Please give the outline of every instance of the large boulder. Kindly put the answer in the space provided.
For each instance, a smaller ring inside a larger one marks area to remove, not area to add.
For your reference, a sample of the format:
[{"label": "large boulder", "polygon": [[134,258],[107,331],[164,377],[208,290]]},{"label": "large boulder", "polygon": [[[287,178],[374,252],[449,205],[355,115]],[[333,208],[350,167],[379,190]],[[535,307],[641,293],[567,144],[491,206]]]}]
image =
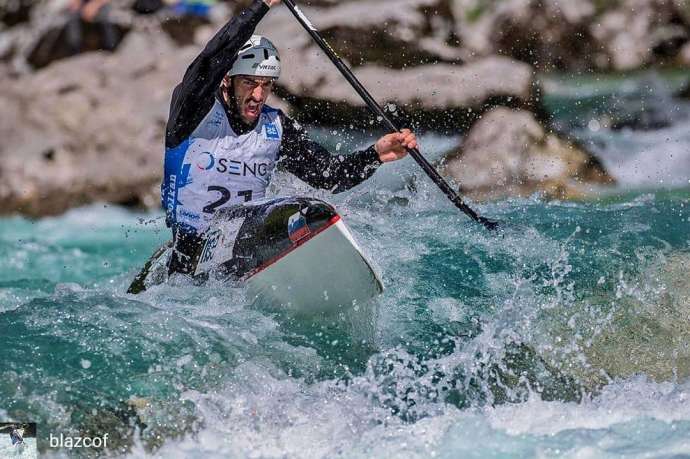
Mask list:
[{"label": "large boulder", "polygon": [[3,213],[18,212],[30,215],[56,214],[74,206],[97,200],[131,204],[156,205],[158,200],[156,188],[160,182],[162,154],[162,142],[171,91],[185,68],[180,54],[163,34],[152,31],[129,34],[116,59],[105,53],[92,53],[56,63],[39,73],[6,82],[0,97],[0,156],[4,159],[0,169],[0,207]]},{"label": "large boulder", "polygon": [[[366,66],[356,69],[355,74],[359,80],[379,101],[390,102],[405,106],[415,106],[423,110],[442,110],[462,107],[466,108],[479,109],[492,98],[499,97],[511,98],[524,105],[529,105],[534,85],[533,73],[530,66],[504,57],[493,56],[461,66],[446,64],[425,65],[412,67],[398,71],[379,66]],[[296,69],[287,69],[286,78],[280,84],[293,94],[307,95],[323,100],[346,103],[353,106],[364,106],[365,104],[352,88],[335,70],[327,71],[317,79]]]},{"label": "large boulder", "polygon": [[[690,375],[690,349],[686,344],[690,339],[690,278],[687,274],[690,267],[690,256],[686,253],[669,251],[664,257],[650,264],[636,280],[636,285],[644,285],[655,289],[656,294],[653,301],[648,301],[636,294],[624,295],[617,301],[618,305],[593,337],[585,337],[583,351],[592,368],[603,371],[611,378],[626,378],[643,373],[657,382],[687,380]],[[596,304],[597,298],[591,301]]]},{"label": "large boulder", "polygon": [[[382,7],[378,0],[359,0],[334,2],[326,6],[301,5],[301,9],[339,53],[354,66],[374,63],[396,68],[417,64],[421,62],[447,62],[458,63],[471,58],[452,38],[453,30],[453,15],[444,0],[396,0]],[[285,43],[292,48],[302,49],[311,47],[311,39],[299,26],[287,8],[275,8],[262,22],[259,28],[281,44]]]},{"label": "large boulder", "polygon": [[511,196],[527,196],[537,192],[542,193],[545,197],[555,199],[567,199],[583,197],[596,187],[613,183],[613,179],[593,156],[573,143],[545,130],[528,111],[495,108],[483,116],[471,129],[458,152],[453,153],[446,159],[443,169],[444,173],[459,183],[461,191],[476,199],[493,199]]},{"label": "large boulder", "polygon": [[[68,11],[69,0],[37,1],[20,0],[19,5],[24,4],[22,20],[3,31],[0,24],[0,61],[11,62],[14,72],[27,73],[33,70],[44,67],[55,61],[71,57],[74,53],[67,41],[66,27],[71,15]],[[113,45],[117,46],[131,29],[133,18],[126,0],[111,0],[109,5],[112,9],[108,17],[116,32],[116,41]],[[86,52],[101,49],[104,43],[102,27],[95,23],[82,23],[82,50]],[[0,13],[4,10],[0,6]]]},{"label": "large boulder", "polygon": [[[433,0],[404,0],[399,8],[377,8],[369,2],[344,2],[332,8],[304,8],[305,13],[324,34],[335,38],[332,44],[336,52],[345,51],[355,75],[381,105],[388,105],[400,116],[413,119],[417,124],[436,127],[467,124],[488,108],[499,103],[539,110],[538,89],[531,66],[506,57],[490,56],[464,63],[456,54],[457,49],[446,44],[443,37],[433,37],[431,32],[424,32],[428,19],[423,12],[435,4]],[[294,114],[308,122],[370,124],[365,104],[325,55],[284,7],[271,12],[259,25],[258,32],[266,34],[279,46],[284,66],[280,81],[280,94],[293,104]],[[381,35],[387,37],[386,43],[379,43]]]},{"label": "large boulder", "polygon": [[456,35],[460,38],[462,48],[478,56],[500,53],[528,62],[542,70],[549,71],[554,69],[569,70],[603,69],[627,70],[655,63],[664,63],[674,59],[680,48],[690,37],[690,7],[687,0],[623,0],[615,2],[604,2],[588,0],[569,1],[557,0],[508,0],[491,2],[483,0],[453,0],[452,5]]},{"label": "large boulder", "polygon": [[610,60],[610,66],[616,70],[626,70],[635,69],[653,62],[656,53],[656,58],[671,57],[676,55],[682,43],[687,42],[688,36],[687,27],[673,22],[679,13],[673,1],[669,0],[624,0],[619,6],[607,11],[590,26],[591,32],[605,50]]},{"label": "large boulder", "polygon": [[453,0],[452,5],[455,22],[455,31],[461,42],[463,48],[475,55],[482,56],[499,53],[527,62],[545,71],[556,69],[578,69],[593,68],[598,49],[587,27],[596,11],[594,4],[589,0],[570,2],[555,0],[509,0],[498,2],[487,2],[483,0]]}]

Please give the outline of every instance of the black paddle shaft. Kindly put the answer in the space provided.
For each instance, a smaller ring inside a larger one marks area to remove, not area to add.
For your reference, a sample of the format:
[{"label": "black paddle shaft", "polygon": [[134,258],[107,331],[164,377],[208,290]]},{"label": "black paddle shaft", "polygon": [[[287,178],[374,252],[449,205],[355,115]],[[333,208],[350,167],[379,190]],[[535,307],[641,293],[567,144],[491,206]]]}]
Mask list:
[{"label": "black paddle shaft", "polygon": [[[376,101],[358,80],[352,72],[320,34],[295,3],[294,0],[283,0],[286,6],[338,69],[364,101],[372,112],[381,119],[386,126],[393,131],[400,132],[400,130]],[[492,230],[497,228],[498,222],[493,221],[479,215],[465,203],[462,199],[441,176],[433,166],[428,162],[417,148],[406,148],[407,151],[437,186],[441,189],[454,205],[474,220],[484,225],[487,229]]]}]

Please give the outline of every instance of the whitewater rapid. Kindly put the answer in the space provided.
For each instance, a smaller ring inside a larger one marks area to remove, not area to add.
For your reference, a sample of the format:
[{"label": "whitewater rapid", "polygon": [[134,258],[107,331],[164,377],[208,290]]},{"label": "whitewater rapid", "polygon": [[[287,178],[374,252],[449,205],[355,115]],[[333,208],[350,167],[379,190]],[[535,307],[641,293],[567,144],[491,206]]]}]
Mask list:
[{"label": "whitewater rapid", "polygon": [[[353,339],[336,320],[306,322],[256,306],[242,287],[215,285],[202,289],[181,282],[156,287],[137,297],[124,293],[132,277],[155,248],[169,237],[160,212],[138,213],[100,203],[39,221],[15,217],[0,219],[0,346],[4,350],[0,374],[0,418],[38,422],[39,439],[53,433],[111,436],[114,455],[122,457],[203,458],[252,457],[665,457],[690,454],[690,280],[690,189],[682,182],[684,156],[669,153],[668,144],[690,152],[687,118],[675,117],[668,127],[643,132],[588,128],[597,111],[577,113],[582,139],[597,144],[603,161],[610,161],[623,179],[630,176],[615,155],[656,156],[656,169],[643,165],[650,177],[660,174],[665,182],[630,182],[595,200],[576,202],[545,202],[535,197],[474,204],[482,214],[507,222],[501,232],[492,235],[457,211],[406,161],[378,172],[370,183],[338,196],[315,192],[286,176],[276,177],[271,193],[314,194],[333,202],[382,276],[387,291],[375,301],[374,336],[370,343]],[[433,158],[458,139],[435,136],[422,139]],[[635,149],[628,149],[624,136],[633,137]],[[53,457],[66,457],[75,452],[53,451]]]}]

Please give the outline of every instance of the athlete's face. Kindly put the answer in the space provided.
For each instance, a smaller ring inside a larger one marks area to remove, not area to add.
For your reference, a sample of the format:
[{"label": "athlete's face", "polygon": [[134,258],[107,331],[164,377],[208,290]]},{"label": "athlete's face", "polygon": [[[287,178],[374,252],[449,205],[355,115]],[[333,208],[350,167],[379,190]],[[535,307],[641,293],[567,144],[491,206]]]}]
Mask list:
[{"label": "athlete's face", "polygon": [[251,125],[256,122],[260,114],[264,104],[272,92],[274,82],[273,78],[248,76],[240,75],[232,79],[232,88],[240,117],[246,123]]}]

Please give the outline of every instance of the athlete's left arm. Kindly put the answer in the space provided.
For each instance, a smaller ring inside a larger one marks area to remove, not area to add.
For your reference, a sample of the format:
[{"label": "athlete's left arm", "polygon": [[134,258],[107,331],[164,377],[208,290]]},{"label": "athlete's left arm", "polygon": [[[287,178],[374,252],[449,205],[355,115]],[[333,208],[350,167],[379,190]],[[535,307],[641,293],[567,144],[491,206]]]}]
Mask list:
[{"label": "athlete's left arm", "polygon": [[373,145],[367,149],[348,155],[333,155],[321,145],[310,139],[304,128],[281,112],[281,123],[283,127],[283,136],[279,156],[279,165],[286,170],[316,188],[327,189],[335,193],[343,192],[361,183],[370,177],[382,163]]}]

